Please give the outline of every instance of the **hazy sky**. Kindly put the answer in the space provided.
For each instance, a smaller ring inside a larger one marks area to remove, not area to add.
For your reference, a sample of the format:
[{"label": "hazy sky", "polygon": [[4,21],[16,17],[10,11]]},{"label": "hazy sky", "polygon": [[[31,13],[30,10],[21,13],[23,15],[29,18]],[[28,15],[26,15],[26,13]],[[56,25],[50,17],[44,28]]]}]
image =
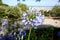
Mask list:
[{"label": "hazy sky", "polygon": [[[20,3],[23,3],[29,6],[53,6],[57,4],[58,4],[58,0],[41,0],[40,2],[36,2],[36,0],[29,0],[23,1],[21,0]],[[2,0],[3,2],[4,3],[9,5],[12,6],[16,5],[18,2],[17,0]]]}]

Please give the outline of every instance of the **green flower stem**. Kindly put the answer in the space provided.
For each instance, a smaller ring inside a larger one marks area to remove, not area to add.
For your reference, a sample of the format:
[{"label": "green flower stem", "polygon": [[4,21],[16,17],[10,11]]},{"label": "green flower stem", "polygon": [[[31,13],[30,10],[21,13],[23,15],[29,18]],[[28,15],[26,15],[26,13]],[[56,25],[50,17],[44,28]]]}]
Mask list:
[{"label": "green flower stem", "polygon": [[32,27],[30,27],[28,38],[28,40],[30,40],[30,36],[32,29]]},{"label": "green flower stem", "polygon": [[23,40],[23,36],[24,37],[22,34],[21,40]]}]

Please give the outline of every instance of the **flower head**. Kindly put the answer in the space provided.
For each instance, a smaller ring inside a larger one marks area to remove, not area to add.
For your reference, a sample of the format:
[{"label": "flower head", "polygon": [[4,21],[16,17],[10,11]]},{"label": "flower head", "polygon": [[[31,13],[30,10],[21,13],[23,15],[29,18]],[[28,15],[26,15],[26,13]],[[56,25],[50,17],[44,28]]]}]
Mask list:
[{"label": "flower head", "polygon": [[[35,13],[37,14],[32,13],[25,16],[26,20],[25,18],[24,25],[26,26],[30,24],[31,25],[35,27],[37,27],[43,23],[44,19],[44,18],[40,12]],[[27,20],[27,18],[28,18],[28,19]],[[23,21],[23,20],[22,19],[22,21]]]},{"label": "flower head", "polygon": [[5,25],[7,25],[8,24],[8,20],[7,19],[3,19],[2,26]]},{"label": "flower head", "polygon": [[20,31],[19,33],[21,37],[22,35],[25,36],[26,36],[26,31],[22,30],[24,31]]}]

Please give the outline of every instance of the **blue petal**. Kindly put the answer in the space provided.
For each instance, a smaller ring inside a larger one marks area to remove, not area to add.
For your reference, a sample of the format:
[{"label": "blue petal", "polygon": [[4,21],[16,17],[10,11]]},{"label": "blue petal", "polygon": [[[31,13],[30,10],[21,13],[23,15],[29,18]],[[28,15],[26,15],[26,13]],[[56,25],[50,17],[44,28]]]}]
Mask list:
[{"label": "blue petal", "polygon": [[19,34],[22,35],[26,36],[26,31],[22,31],[22,33],[20,30]]},{"label": "blue petal", "polygon": [[23,16],[26,16],[27,14],[25,12],[21,15]]},{"label": "blue petal", "polygon": [[57,36],[60,36],[60,30],[57,34]]},{"label": "blue petal", "polygon": [[8,24],[8,20],[6,19],[4,19],[2,23],[2,25],[4,25]]}]

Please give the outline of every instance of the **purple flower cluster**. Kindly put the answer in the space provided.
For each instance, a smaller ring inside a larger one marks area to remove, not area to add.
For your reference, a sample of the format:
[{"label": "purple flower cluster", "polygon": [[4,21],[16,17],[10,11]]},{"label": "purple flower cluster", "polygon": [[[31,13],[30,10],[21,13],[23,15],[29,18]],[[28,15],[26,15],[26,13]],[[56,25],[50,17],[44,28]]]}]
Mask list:
[{"label": "purple flower cluster", "polygon": [[23,35],[24,37],[26,35],[26,31],[20,31],[18,35],[16,32],[8,34],[2,35],[4,34],[0,34],[0,40],[16,40],[17,37],[18,39],[17,40]]},{"label": "purple flower cluster", "polygon": [[[14,40],[17,36],[18,33],[19,35],[19,39],[21,35],[22,37],[22,35],[25,36],[26,35],[26,31],[25,31],[21,28],[17,28],[18,31],[16,32],[12,32],[8,34],[3,35],[2,33],[2,35],[0,34],[0,40]],[[2,30],[6,30],[7,28],[6,27],[8,24],[8,20],[6,19],[1,19],[2,21],[2,27],[6,28],[4,29],[0,29],[0,33],[2,31],[3,32]],[[11,31],[15,30],[14,24],[16,27],[16,24],[15,23],[10,26],[12,26],[12,30]],[[9,27],[9,26],[8,25],[8,27]],[[17,38],[17,40],[18,40],[18,39]]]},{"label": "purple flower cluster", "polygon": [[3,23],[2,21],[2,26],[7,25],[8,25],[8,20],[6,19],[2,19]]},{"label": "purple flower cluster", "polygon": [[20,36],[24,35],[22,36],[26,36],[26,31],[21,28],[18,28],[19,34]]},{"label": "purple flower cluster", "polygon": [[12,35],[7,35],[9,34],[4,35],[0,34],[0,40],[14,40],[14,36]]},{"label": "purple flower cluster", "polygon": [[27,21],[27,17],[25,16],[29,15],[27,13],[23,13],[23,15],[22,19],[21,24],[24,23],[25,26],[28,26],[29,24],[33,26],[35,28],[36,28],[43,23],[44,19],[44,17],[40,12],[36,12],[38,13],[34,13],[36,14],[36,18],[28,20]]}]

